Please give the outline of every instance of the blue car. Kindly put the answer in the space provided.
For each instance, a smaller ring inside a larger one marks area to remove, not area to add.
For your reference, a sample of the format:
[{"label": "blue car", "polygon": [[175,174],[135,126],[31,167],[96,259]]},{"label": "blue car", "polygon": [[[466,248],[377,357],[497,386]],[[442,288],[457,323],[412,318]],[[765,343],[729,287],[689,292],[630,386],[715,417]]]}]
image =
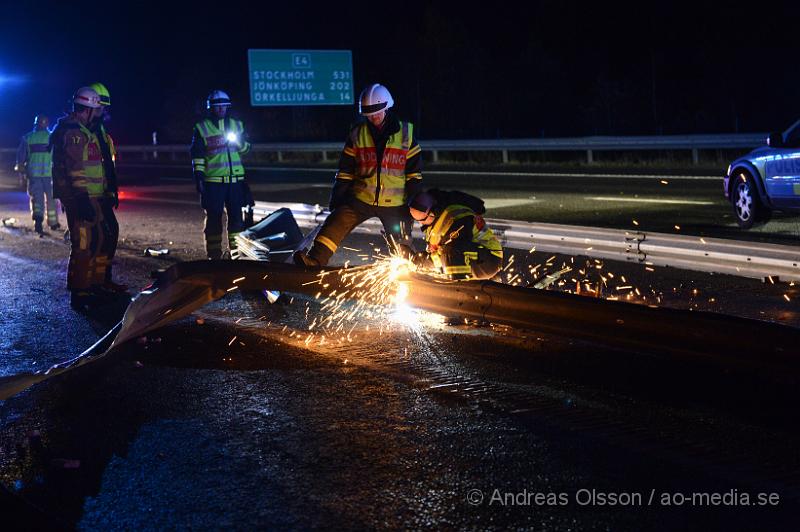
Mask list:
[{"label": "blue car", "polygon": [[784,132],[774,132],[767,137],[767,145],[755,149],[746,155],[732,162],[724,179],[724,195],[733,205],[738,225],[744,229],[750,229],[754,224],[765,223],[770,219],[773,211],[800,213],[800,119]]}]

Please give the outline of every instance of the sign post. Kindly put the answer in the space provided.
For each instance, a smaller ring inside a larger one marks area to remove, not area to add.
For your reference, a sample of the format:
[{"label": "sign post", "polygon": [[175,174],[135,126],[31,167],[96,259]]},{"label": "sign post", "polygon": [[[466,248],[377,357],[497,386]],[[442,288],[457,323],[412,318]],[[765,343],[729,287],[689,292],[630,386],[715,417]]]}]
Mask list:
[{"label": "sign post", "polygon": [[248,56],[251,106],[308,106],[331,105],[354,105],[352,65],[352,53],[348,50],[293,50],[249,49]]}]

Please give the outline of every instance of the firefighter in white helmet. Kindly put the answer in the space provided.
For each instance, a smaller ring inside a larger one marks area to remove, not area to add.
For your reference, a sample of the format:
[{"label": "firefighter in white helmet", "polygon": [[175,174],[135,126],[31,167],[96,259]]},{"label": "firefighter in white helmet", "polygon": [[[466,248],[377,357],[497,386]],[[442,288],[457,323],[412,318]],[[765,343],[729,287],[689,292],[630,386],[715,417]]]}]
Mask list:
[{"label": "firefighter in white helmet", "polygon": [[243,123],[239,120],[228,116],[232,103],[228,94],[220,90],[213,90],[206,100],[207,116],[195,124],[191,149],[193,169],[196,185],[206,217],[204,232],[207,255],[209,259],[218,259],[230,256],[223,253],[223,214],[227,211],[228,223],[227,231],[228,243],[232,254],[236,249],[236,236],[245,228],[242,210],[249,203],[247,193],[249,189],[245,183],[245,172],[241,156],[250,150],[250,145],[246,138]]},{"label": "firefighter in white helmet", "polygon": [[116,296],[105,288],[108,257],[103,245],[111,236],[108,225],[104,221],[102,203],[107,186],[101,146],[98,136],[106,134],[98,131],[98,122],[102,119],[103,111],[98,93],[90,87],[80,87],[73,96],[73,109],[70,114],[60,119],[52,135],[54,195],[61,200],[66,212],[71,244],[71,251],[68,268],[67,286],[71,294],[71,305],[77,310],[86,311],[107,303]]},{"label": "firefighter in white helmet", "polygon": [[362,118],[353,126],[348,136],[341,156],[331,195],[329,207],[331,211],[308,253],[301,249],[293,256],[296,264],[308,267],[325,266],[346,236],[356,227],[368,219],[378,217],[382,222],[391,251],[407,250],[411,241],[411,219],[406,203],[408,198],[414,196],[422,188],[421,149],[416,138],[413,124],[398,119],[391,110],[395,102],[386,87],[380,84],[370,84],[360,94],[358,109]]}]

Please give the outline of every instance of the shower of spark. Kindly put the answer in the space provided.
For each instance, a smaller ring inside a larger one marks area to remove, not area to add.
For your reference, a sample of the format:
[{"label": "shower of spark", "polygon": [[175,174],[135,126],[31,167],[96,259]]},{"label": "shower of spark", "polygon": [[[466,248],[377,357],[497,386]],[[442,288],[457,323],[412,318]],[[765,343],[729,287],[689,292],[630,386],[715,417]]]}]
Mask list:
[{"label": "shower of spark", "polygon": [[[377,323],[377,332],[382,335],[385,330],[399,326],[410,329],[416,329],[419,323],[417,312],[404,303],[408,293],[408,284],[402,279],[416,267],[409,261],[397,256],[379,256],[377,261],[369,267],[335,272],[321,272],[315,282],[321,286],[315,297],[321,306],[318,312],[310,313],[310,301],[306,310],[306,319],[309,323],[305,340],[306,346],[315,341],[341,343],[352,342],[360,331],[369,332],[371,327],[374,334]],[[331,282],[331,276],[338,276],[337,282]]]}]

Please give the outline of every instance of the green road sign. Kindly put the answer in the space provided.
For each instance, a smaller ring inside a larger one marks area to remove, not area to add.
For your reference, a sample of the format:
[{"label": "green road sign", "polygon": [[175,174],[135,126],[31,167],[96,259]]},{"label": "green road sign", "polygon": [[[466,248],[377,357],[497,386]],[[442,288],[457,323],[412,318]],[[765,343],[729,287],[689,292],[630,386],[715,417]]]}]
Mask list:
[{"label": "green road sign", "polygon": [[352,55],[350,50],[294,50],[250,49],[248,53],[251,106],[298,106],[321,105],[354,105],[352,66]]}]

